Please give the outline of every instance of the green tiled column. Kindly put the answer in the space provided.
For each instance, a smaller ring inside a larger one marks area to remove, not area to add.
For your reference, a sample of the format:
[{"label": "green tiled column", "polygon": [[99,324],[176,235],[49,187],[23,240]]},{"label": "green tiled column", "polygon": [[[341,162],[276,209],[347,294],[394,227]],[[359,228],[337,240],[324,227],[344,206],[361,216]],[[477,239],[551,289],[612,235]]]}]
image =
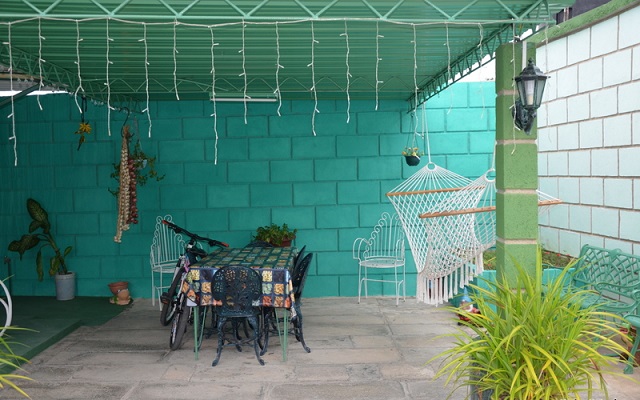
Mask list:
[{"label": "green tiled column", "polygon": [[[535,122],[530,136],[514,127],[511,108],[517,98],[517,90],[512,79],[523,70],[522,43],[500,45],[496,53],[496,183],[497,193],[496,200],[497,246],[497,274],[513,278],[516,273],[515,264],[520,265],[531,274],[535,273],[535,266],[538,237],[538,211],[536,190],[538,185],[537,150],[536,142],[537,132]],[[526,59],[535,58],[535,47],[528,44]]]}]

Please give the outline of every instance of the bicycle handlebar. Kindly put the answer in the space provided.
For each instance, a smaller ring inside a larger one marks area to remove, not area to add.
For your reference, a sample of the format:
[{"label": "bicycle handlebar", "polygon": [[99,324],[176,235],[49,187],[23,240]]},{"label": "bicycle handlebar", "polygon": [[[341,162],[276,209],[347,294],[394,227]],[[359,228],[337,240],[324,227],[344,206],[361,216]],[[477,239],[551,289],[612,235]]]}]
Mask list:
[{"label": "bicycle handlebar", "polygon": [[195,241],[202,241],[207,242],[209,246],[230,247],[227,243],[222,242],[212,239],[200,236],[192,233],[183,228],[180,227],[168,221],[163,219],[162,223],[166,225],[176,233],[179,234],[184,234],[190,238]]}]

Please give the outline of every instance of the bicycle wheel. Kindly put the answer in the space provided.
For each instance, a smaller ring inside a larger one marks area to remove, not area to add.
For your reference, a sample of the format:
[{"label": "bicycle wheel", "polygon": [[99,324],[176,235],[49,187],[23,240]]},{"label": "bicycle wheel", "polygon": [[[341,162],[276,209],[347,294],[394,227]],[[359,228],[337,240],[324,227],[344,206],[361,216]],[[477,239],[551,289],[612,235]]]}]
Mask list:
[{"label": "bicycle wheel", "polygon": [[181,281],[181,274],[176,274],[173,280],[168,292],[163,293],[161,296],[161,300],[163,304],[160,317],[160,321],[163,327],[169,325],[174,317],[177,305],[177,295],[178,287]]},{"label": "bicycle wheel", "polygon": [[183,294],[179,294],[177,301],[178,305],[176,309],[171,328],[170,337],[170,350],[176,350],[180,348],[185,334],[192,307],[187,306],[188,297]]}]

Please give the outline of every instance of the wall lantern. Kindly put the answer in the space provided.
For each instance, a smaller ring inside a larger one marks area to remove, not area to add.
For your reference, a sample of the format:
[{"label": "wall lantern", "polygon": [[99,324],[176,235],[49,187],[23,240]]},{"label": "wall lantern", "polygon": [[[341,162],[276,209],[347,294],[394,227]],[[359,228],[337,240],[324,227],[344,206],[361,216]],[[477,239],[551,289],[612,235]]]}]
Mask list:
[{"label": "wall lantern", "polygon": [[529,59],[527,67],[523,69],[520,75],[514,78],[519,92],[519,99],[515,101],[515,106],[513,110],[513,114],[515,125],[524,132],[529,135],[536,115],[536,110],[540,107],[542,100],[545,84],[548,76],[544,75],[540,69],[534,65],[533,59]]}]

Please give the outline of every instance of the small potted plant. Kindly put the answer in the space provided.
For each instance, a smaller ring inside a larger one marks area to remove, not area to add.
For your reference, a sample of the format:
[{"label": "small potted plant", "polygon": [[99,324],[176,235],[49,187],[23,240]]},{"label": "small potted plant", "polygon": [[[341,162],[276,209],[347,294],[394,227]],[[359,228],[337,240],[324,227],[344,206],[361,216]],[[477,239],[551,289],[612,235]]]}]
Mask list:
[{"label": "small potted plant", "polygon": [[415,166],[419,164],[420,162],[420,157],[425,154],[417,147],[405,147],[405,148],[402,152],[402,154],[405,158],[407,165],[411,166]]},{"label": "small potted plant", "polygon": [[29,233],[24,235],[18,240],[11,241],[7,250],[19,253],[21,259],[26,251],[42,244],[38,249],[36,257],[36,270],[39,280],[42,281],[44,276],[43,267],[43,249],[49,246],[54,253],[49,260],[49,275],[55,277],[56,283],[57,300],[69,300],[75,298],[75,274],[68,271],[65,257],[72,251],[72,246],[68,246],[63,250],[59,247],[53,235],[52,228],[46,210],[36,200],[29,198],[27,201],[27,210],[32,219],[29,228]]},{"label": "small potted plant", "polygon": [[287,247],[291,246],[291,242],[296,238],[297,229],[291,230],[286,223],[279,225],[271,223],[273,224],[256,228],[256,234],[252,239],[269,243],[277,247]]}]

